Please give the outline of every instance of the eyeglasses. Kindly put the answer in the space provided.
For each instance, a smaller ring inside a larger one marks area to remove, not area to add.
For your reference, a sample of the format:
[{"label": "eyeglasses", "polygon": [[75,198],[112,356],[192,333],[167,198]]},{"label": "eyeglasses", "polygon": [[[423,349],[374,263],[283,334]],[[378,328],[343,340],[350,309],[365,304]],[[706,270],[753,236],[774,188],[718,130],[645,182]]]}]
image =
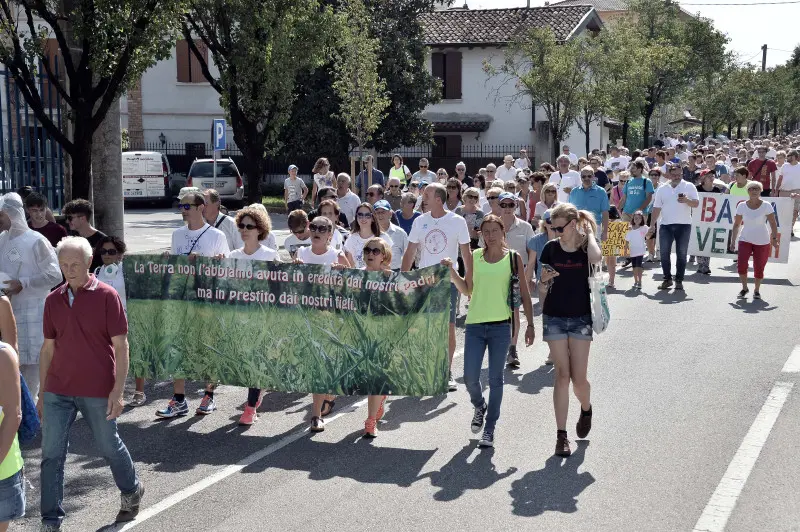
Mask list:
[{"label": "eyeglasses", "polygon": [[495,173],[495,170],[488,170],[487,168],[486,173]]},{"label": "eyeglasses", "polygon": [[551,225],[551,229],[557,233],[561,233],[560,234],[564,233],[565,228],[570,224],[568,223],[563,226],[555,226]]},{"label": "eyeglasses", "polygon": [[106,248],[102,248],[98,251],[101,256],[103,255],[116,256],[118,253],[117,249],[113,248],[110,249]]},{"label": "eyeglasses", "polygon": [[458,190],[460,187],[452,185],[450,185],[446,187],[448,190]]},{"label": "eyeglasses", "polygon": [[306,230],[304,229],[294,229],[296,230],[291,230],[291,233],[295,235],[300,235],[304,234]]},{"label": "eyeglasses", "polygon": [[505,201],[499,203],[499,207],[504,208],[516,208],[516,204],[513,202],[505,202]]},{"label": "eyeglasses", "polygon": [[499,196],[486,196],[487,201],[490,201],[497,200]]},{"label": "eyeglasses", "polygon": [[391,189],[395,189],[400,188],[399,185],[390,185],[389,188]]},{"label": "eyeglasses", "polygon": [[310,224],[309,227],[309,231],[312,232],[317,233],[321,233],[323,234],[329,232],[331,226],[325,225]]},{"label": "eyeglasses", "polygon": [[[190,208],[194,206],[196,207],[198,205],[188,204],[178,204],[178,209],[180,210],[182,209],[187,211],[191,209]],[[71,217],[67,216],[68,221],[69,221]]]},{"label": "eyeglasses", "polygon": [[373,217],[372,213],[368,212],[361,212],[357,213],[357,218],[362,219],[369,219]]},{"label": "eyeglasses", "polygon": [[466,199],[478,200],[479,198],[479,196],[473,195],[464,195],[463,197]]},{"label": "eyeglasses", "polygon": [[419,165],[420,168],[424,168],[427,169],[428,167],[428,165]]},{"label": "eyeglasses", "polygon": [[240,229],[252,230],[257,228],[257,226],[253,224],[248,224],[240,223],[236,226]]},{"label": "eyeglasses", "polygon": [[383,250],[379,248],[375,248],[365,247],[364,250],[364,256],[369,255],[378,256],[382,254],[383,254]]},{"label": "eyeglasses", "polygon": [[437,175],[440,176],[447,176],[447,173],[445,172],[437,172]]},{"label": "eyeglasses", "polygon": [[465,168],[456,168],[456,171],[459,172],[465,172]]},{"label": "eyeglasses", "polygon": [[581,177],[583,179],[590,179],[594,176],[591,174],[582,174]]},{"label": "eyeglasses", "polygon": [[660,174],[658,173],[649,173],[649,176],[652,177],[660,177]]}]

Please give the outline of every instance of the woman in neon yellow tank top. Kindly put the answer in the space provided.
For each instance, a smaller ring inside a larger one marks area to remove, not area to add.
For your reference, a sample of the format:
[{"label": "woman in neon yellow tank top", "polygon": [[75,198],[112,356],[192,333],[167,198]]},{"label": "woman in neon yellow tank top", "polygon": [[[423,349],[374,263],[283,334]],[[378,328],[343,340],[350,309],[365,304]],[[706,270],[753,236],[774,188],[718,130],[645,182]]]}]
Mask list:
[{"label": "woman in neon yellow tank top", "polygon": [[748,197],[747,187],[749,172],[747,168],[743,166],[740,166],[734,171],[735,181],[730,184],[729,189],[730,195]]},{"label": "woman in neon yellow tank top", "polygon": [[21,419],[21,397],[18,359],[16,353],[8,344],[0,342],[0,532],[4,532],[8,529],[10,521],[22,517],[25,510],[25,498],[23,478],[23,461],[17,437],[17,433]]},{"label": "woman in neon yellow tank top", "polygon": [[[466,323],[464,357],[464,379],[474,410],[471,426],[472,433],[477,435],[483,428],[483,434],[478,446],[489,447],[494,445],[495,426],[499,416],[503,393],[503,380],[506,356],[512,335],[511,327],[514,310],[509,306],[508,297],[512,273],[511,260],[517,260],[516,271],[521,280],[520,291],[527,322],[525,337],[526,346],[530,346],[534,339],[533,313],[528,284],[525,280],[523,261],[516,253],[512,255],[505,242],[505,227],[500,217],[488,214],[479,227],[485,247],[473,251],[473,268],[466,271],[466,278],[461,278],[453,268],[451,259],[444,259],[441,263],[450,266],[451,278],[461,293],[471,298]],[[488,405],[483,396],[480,375],[483,358],[488,347],[489,385],[490,391]]]}]

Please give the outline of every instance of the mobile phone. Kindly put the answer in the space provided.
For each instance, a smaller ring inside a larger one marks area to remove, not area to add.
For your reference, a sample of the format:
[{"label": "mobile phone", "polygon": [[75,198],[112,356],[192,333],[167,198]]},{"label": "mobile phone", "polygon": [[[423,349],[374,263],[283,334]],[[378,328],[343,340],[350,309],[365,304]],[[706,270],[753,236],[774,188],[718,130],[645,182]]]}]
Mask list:
[{"label": "mobile phone", "polygon": [[684,198],[685,196],[685,194],[683,193],[679,193],[678,196],[680,198]]},{"label": "mobile phone", "polygon": [[551,273],[556,273],[556,271],[552,266],[548,264],[543,263],[541,264],[543,272],[544,271],[547,271]]}]

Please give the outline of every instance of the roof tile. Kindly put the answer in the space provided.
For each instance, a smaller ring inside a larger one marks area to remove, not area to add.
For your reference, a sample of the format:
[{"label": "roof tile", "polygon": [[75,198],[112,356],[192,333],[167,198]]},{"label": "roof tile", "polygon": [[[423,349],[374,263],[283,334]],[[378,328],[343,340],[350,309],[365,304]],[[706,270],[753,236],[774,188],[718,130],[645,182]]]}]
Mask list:
[{"label": "roof tile", "polygon": [[552,28],[558,40],[565,40],[593,8],[591,5],[570,5],[527,8],[493,9],[481,10],[444,10],[423,14],[421,20],[424,30],[424,41],[428,45],[497,44],[510,42],[520,34],[531,29],[548,27]]}]

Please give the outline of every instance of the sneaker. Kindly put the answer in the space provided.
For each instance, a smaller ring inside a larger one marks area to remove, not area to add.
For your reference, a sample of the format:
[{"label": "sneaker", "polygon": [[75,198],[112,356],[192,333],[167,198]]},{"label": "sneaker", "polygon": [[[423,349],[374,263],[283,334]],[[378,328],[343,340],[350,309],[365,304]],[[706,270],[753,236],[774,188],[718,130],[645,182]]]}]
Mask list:
[{"label": "sneaker", "polygon": [[569,441],[566,433],[558,433],[555,451],[555,455],[565,457],[571,456],[571,451]]},{"label": "sneaker", "polygon": [[457,384],[455,380],[453,379],[452,374],[449,374],[448,385],[448,392],[455,392],[457,389]]},{"label": "sneaker", "polygon": [[323,432],[325,430],[324,423],[321,417],[313,416],[311,419],[310,432],[315,433]]},{"label": "sneaker", "polygon": [[744,288],[738,293],[738,297],[740,298],[744,298],[749,292],[749,290],[748,288]]},{"label": "sneaker", "polygon": [[586,437],[589,433],[591,429],[592,415],[591,404],[589,411],[584,411],[581,407],[578,421],[576,425],[576,433],[577,437],[582,439]]},{"label": "sneaker", "polygon": [[133,398],[129,401],[127,406],[134,408],[144,405],[147,399],[144,392],[134,392]]},{"label": "sneaker", "polygon": [[553,365],[554,363],[552,358],[548,355],[548,356],[545,361],[545,364],[548,365]]},{"label": "sneaker", "polygon": [[753,299],[756,300],[760,300],[762,299],[759,291],[754,291],[753,295]]},{"label": "sneaker", "polygon": [[133,521],[138,514],[141,501],[145,491],[143,484],[139,481],[139,486],[135,492],[131,494],[121,494],[121,506],[115,521],[117,523]]},{"label": "sneaker", "polygon": [[682,281],[676,281],[675,285],[675,289],[683,291],[684,289]]},{"label": "sneaker", "polygon": [[626,268],[630,266],[631,266],[632,262],[630,259],[625,259],[620,268]]},{"label": "sneaker", "polygon": [[689,264],[695,264],[696,260],[695,256],[690,256],[689,260],[688,261]]},{"label": "sneaker", "polygon": [[514,368],[520,368],[520,362],[517,353],[516,346],[511,345],[508,349],[507,360],[507,366]]},{"label": "sneaker", "polygon": [[661,290],[667,290],[673,286],[673,281],[670,279],[666,279],[657,287]]},{"label": "sneaker", "polygon": [[203,398],[200,405],[196,410],[196,415],[207,415],[213,412],[216,408],[215,399],[211,396],[206,394]]},{"label": "sneaker", "polygon": [[367,418],[365,421],[364,438],[373,438],[377,437],[377,430],[376,426],[377,422],[375,418]]},{"label": "sneaker", "polygon": [[376,421],[382,419],[383,416],[385,411],[384,408],[385,403],[388,396],[383,394],[382,399],[377,412],[376,415]]},{"label": "sneaker", "polygon": [[655,262],[655,258],[651,255],[648,254],[648,255],[644,262],[650,263],[654,263]]},{"label": "sneaker", "polygon": [[156,416],[160,418],[172,418],[180,416],[184,416],[188,414],[188,404],[186,400],[179,402],[173,398],[165,409],[159,410],[156,412]]},{"label": "sneaker", "polygon": [[485,429],[481,438],[478,443],[478,446],[483,448],[492,447],[494,446],[494,439],[493,432]]},{"label": "sneaker", "polygon": [[249,426],[254,424],[258,419],[258,415],[255,407],[246,406],[244,412],[241,416],[238,423],[240,425]]},{"label": "sneaker", "polygon": [[480,432],[483,426],[486,412],[487,410],[487,406],[485,403],[482,407],[478,407],[474,408],[474,415],[471,422],[471,430],[474,435]]}]

